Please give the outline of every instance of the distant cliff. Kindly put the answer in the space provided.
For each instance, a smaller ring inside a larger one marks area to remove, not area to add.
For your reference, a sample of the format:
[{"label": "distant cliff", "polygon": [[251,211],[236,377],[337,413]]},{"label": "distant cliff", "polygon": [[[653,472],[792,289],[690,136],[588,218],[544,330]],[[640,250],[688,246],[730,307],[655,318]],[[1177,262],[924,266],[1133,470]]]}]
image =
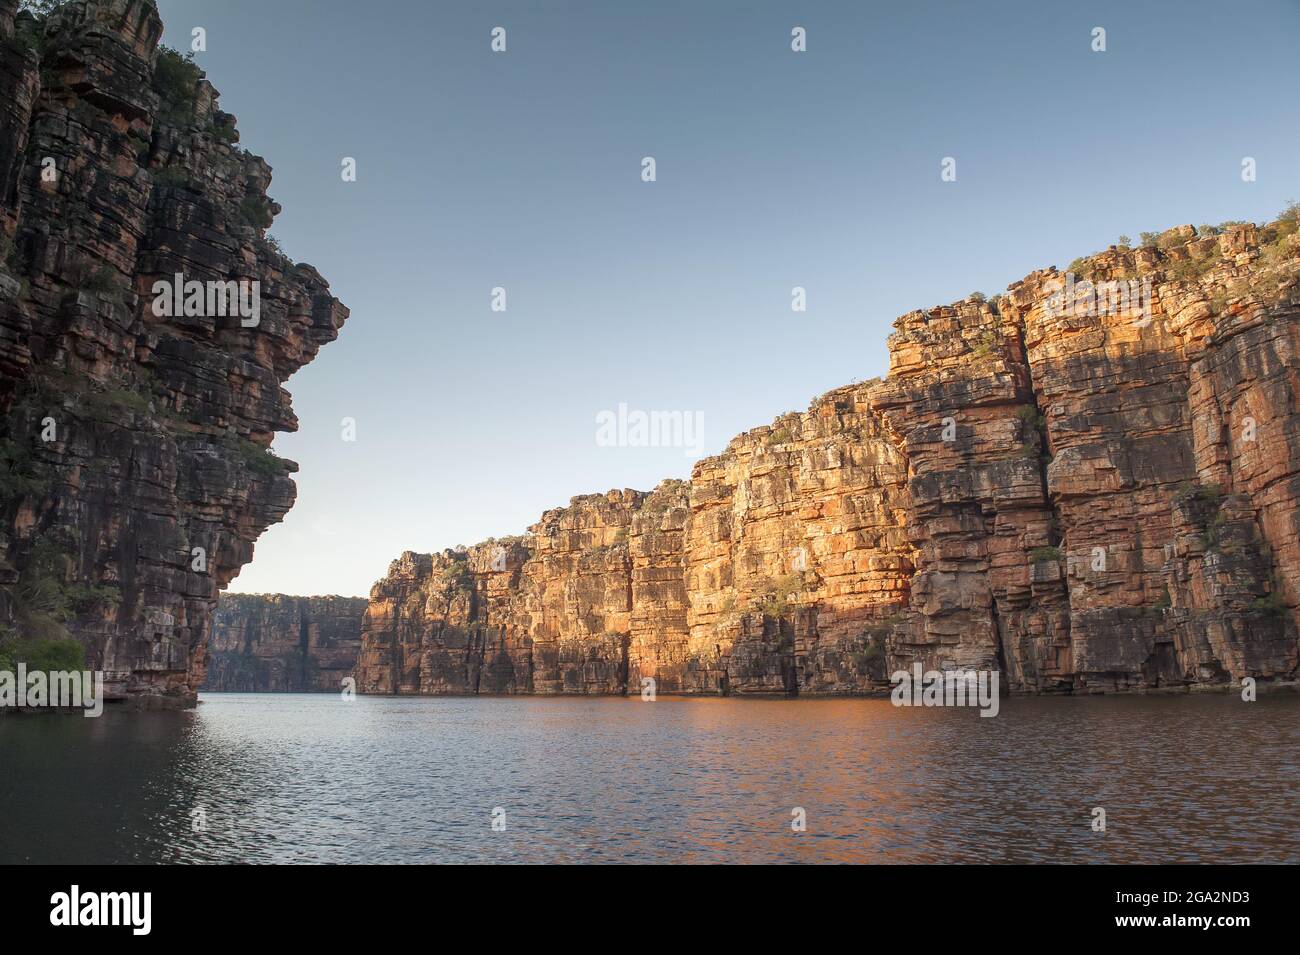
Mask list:
[{"label": "distant cliff", "polygon": [[243,692],[339,692],[344,679],[353,676],[361,639],[361,625],[367,605],[367,599],[332,596],[311,596],[223,594],[218,603],[207,658],[207,678],[201,689]]},{"label": "distant cliff", "polygon": [[912,665],[996,669],[1015,692],[1093,692],[1296,679],[1298,657],[1296,609],[1300,599],[1300,247],[1295,207],[1274,223],[1179,228],[1079,260],[1066,273],[1036,271],[990,301],[981,296],[903,316],[894,323],[888,379],[846,386],[731,442],[724,454],[698,461],[690,481],[582,497],[548,513],[523,537],[437,554],[404,553],[372,590],[358,668],[359,687],[370,693],[625,693],[652,677],[658,692],[829,694],[879,692],[892,671]]},{"label": "distant cliff", "polygon": [[[251,558],[257,537],[294,503],[293,464],[268,450],[275,432],[297,428],[285,380],[336,337],[348,314],[313,267],[286,259],[266,230],[280,207],[266,196],[272,169],[239,145],[234,117],[218,108],[216,92],[192,61],[158,47],[163,25],[149,0],[71,0],[40,20],[16,10],[17,0],[0,0],[0,651],[12,658],[69,635],[83,646],[88,667],[106,670],[108,695],[144,706],[190,705],[204,677],[206,649],[218,593]],[[213,307],[212,287],[231,285],[249,290],[260,285],[260,315]],[[204,283],[209,293],[179,311],[155,287],[180,275],[183,284]]]}]

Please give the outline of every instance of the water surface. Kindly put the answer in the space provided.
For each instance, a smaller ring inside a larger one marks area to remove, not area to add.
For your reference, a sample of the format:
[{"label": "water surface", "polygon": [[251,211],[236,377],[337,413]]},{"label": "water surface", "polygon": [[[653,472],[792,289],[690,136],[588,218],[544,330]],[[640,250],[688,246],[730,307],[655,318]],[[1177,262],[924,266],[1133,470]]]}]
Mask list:
[{"label": "water surface", "polygon": [[[108,713],[102,718],[37,716],[0,718],[0,863],[249,862],[1300,862],[1300,694],[1278,694],[1249,704],[1225,695],[1004,700],[996,718],[980,718],[975,710],[895,708],[886,700],[825,700],[361,697],[349,703],[335,695],[204,693],[198,710],[178,713]],[[1107,831],[1092,831],[1093,807],[1105,808]],[[793,808],[806,811],[807,831],[791,831]],[[504,811],[505,831],[492,831],[493,810]]]}]

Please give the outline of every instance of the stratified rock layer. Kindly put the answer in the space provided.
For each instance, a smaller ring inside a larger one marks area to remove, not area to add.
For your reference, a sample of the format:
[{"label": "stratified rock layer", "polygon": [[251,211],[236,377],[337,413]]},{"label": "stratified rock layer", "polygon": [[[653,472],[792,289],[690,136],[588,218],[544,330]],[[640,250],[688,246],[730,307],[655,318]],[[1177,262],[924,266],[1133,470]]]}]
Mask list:
[{"label": "stratified rock layer", "polygon": [[575,498],[517,538],[435,555],[404,553],[372,591],[358,667],[359,687],[373,693],[638,693],[651,678],[658,693],[868,694],[886,688],[890,672],[910,667],[996,669],[1013,692],[1092,692],[1296,679],[1298,656],[1296,610],[1300,597],[1300,356],[1298,215],[1294,209],[1272,225],[1170,230],[1137,249],[1115,248],[1075,263],[1068,277],[1052,269],[1033,273],[991,302],[978,297],[898,318],[888,379],[842,388],[731,442],[723,454],[699,461],[689,482],[666,482],[649,494],[627,490]]},{"label": "stratified rock layer", "polygon": [[[218,593],[251,558],[256,537],[285,514],[294,500],[293,465],[266,450],[275,432],[297,427],[284,381],[336,336],[347,315],[316,270],[287,260],[263,232],[278,207],[266,197],[271,168],[238,146],[233,117],[217,109],[217,94],[193,65],[157,50],[163,24],[148,0],[72,0],[41,21],[15,12],[16,0],[0,1],[0,362],[0,641],[73,635],[85,645],[87,666],[106,671],[108,695],[151,706],[191,704],[204,676],[204,655]],[[187,280],[261,282],[261,322],[246,328],[239,317],[160,317],[152,307],[154,282],[180,274]]]},{"label": "stratified rock layer", "polygon": [[223,594],[218,603],[207,658],[207,674],[202,690],[241,692],[338,692],[345,688],[343,680],[353,677],[361,640],[361,625],[368,603],[364,597]]}]

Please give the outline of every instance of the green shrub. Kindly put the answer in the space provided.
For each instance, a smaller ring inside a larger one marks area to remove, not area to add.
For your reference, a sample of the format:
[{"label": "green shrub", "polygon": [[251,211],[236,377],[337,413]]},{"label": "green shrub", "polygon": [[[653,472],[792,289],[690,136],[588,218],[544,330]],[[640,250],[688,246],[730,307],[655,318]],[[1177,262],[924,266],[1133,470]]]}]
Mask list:
[{"label": "green shrub", "polygon": [[73,613],[66,582],[71,569],[71,559],[61,547],[49,538],[42,538],[33,546],[21,571],[15,593],[16,602],[24,614],[48,617],[58,623],[66,619]]},{"label": "green shrub", "polygon": [[1207,550],[1220,549],[1222,530],[1226,522],[1226,515],[1220,510],[1216,510],[1207,520],[1203,537],[1204,545]]},{"label": "green shrub", "polygon": [[85,650],[81,643],[69,637],[24,639],[16,637],[0,640],[0,670],[15,671],[18,663],[24,663],[29,671],[79,671],[85,668]]},{"label": "green shrub", "polygon": [[98,610],[118,607],[122,597],[120,589],[114,585],[96,585],[83,582],[67,586],[67,594],[73,614],[85,614]]},{"label": "green shrub", "polygon": [[1170,232],[1157,238],[1156,245],[1161,251],[1166,251],[1183,246],[1187,240],[1184,236],[1176,232]]},{"label": "green shrub", "polygon": [[261,230],[269,228],[274,223],[274,216],[270,201],[260,196],[248,195],[242,201],[239,208],[240,219],[245,224]]},{"label": "green shrub", "polygon": [[884,643],[870,642],[863,649],[852,652],[850,658],[855,670],[860,673],[865,673],[869,671],[873,663],[883,658],[885,654]]},{"label": "green shrub", "polygon": [[66,274],[70,285],[79,291],[89,292],[96,295],[106,295],[121,300],[124,290],[124,280],[121,274],[107,263],[96,263],[84,256],[79,256],[68,266]]},{"label": "green shrub", "polygon": [[1046,419],[1034,405],[1025,404],[1019,407],[1017,413],[1018,419],[1023,423],[1036,430],[1042,428],[1046,423]]},{"label": "green shrub", "polygon": [[183,55],[168,46],[160,46],[154,72],[153,86],[160,96],[160,115],[168,123],[179,125],[189,122],[193,117],[199,80],[203,73],[194,61],[192,53]]},{"label": "green shrub", "polygon": [[1031,563],[1060,561],[1061,553],[1058,547],[1052,546],[1043,546],[1032,549],[1028,555]]},{"label": "green shrub", "polygon": [[43,46],[43,35],[38,29],[28,28],[16,30],[14,38],[17,47],[23,54],[34,53],[41,54]]},{"label": "green shrub", "polygon": [[24,53],[34,52],[43,55],[47,47],[43,21],[53,11],[67,2],[67,0],[19,0],[18,9],[33,14],[37,21],[18,20],[19,29],[15,32],[14,40],[20,50]]},{"label": "green shrub", "polygon": [[213,138],[218,141],[229,144],[236,143],[239,139],[239,135],[237,130],[233,123],[220,125],[214,124],[209,131]]},{"label": "green shrub", "polygon": [[41,468],[29,449],[23,445],[6,438],[0,440],[0,507],[14,500],[43,494],[49,489],[49,481],[41,473]]},{"label": "green shrub", "polygon": [[87,394],[85,403],[87,411],[98,420],[117,421],[123,411],[146,414],[150,411],[149,398],[140,392],[120,387],[109,386],[97,391],[92,391]]},{"label": "green shrub", "polygon": [[[861,647],[850,654],[849,658],[858,672],[866,674],[876,669],[875,664],[883,668],[887,641],[895,626],[906,618],[901,614],[896,614],[876,622],[864,629],[859,638],[862,643]],[[883,677],[883,672],[878,672],[878,676]]]},{"label": "green shrub", "polygon": [[276,476],[284,474],[286,469],[283,460],[268,447],[263,446],[249,439],[240,437],[235,443],[235,447],[242,462],[248,470],[256,474],[267,476]]},{"label": "green shrub", "polygon": [[999,356],[997,333],[987,329],[981,334],[972,347],[972,354],[978,360],[986,360]]},{"label": "green shrub", "polygon": [[1222,496],[1222,488],[1217,484],[1202,485],[1196,482],[1187,481],[1180,484],[1174,495],[1174,500],[1180,502],[1195,501],[1218,506]]},{"label": "green shrub", "polygon": [[766,587],[767,591],[756,603],[756,609],[768,620],[776,620],[787,616],[794,608],[793,596],[805,587],[804,574],[793,573],[774,581],[769,581]]},{"label": "green shrub", "polygon": [[475,588],[475,580],[473,572],[468,563],[468,552],[462,553],[458,552],[448,565],[439,571],[442,587],[442,595],[446,598],[450,598],[458,591],[467,591],[472,592]]},{"label": "green shrub", "polygon": [[[121,595],[115,586],[84,583],[68,584],[75,565],[72,556],[65,551],[60,539],[52,535],[39,539],[29,551],[11,596],[20,642],[36,644],[57,644],[69,642],[79,648],[63,626],[64,622],[78,615],[106,606],[117,606]],[[14,657],[32,665],[32,659],[19,655]],[[42,653],[51,648],[45,645]]]},{"label": "green shrub", "polygon": [[152,172],[153,180],[156,185],[176,187],[195,190],[195,185],[191,174],[183,167],[176,165],[168,165]]},{"label": "green shrub", "polygon": [[264,236],[264,241],[268,249],[275,255],[284,260],[288,261],[289,259],[280,242],[277,238],[269,233]]},{"label": "green shrub", "polygon": [[1284,614],[1286,606],[1279,592],[1275,589],[1268,594],[1255,599],[1249,607],[1252,612],[1268,616],[1280,616]]}]

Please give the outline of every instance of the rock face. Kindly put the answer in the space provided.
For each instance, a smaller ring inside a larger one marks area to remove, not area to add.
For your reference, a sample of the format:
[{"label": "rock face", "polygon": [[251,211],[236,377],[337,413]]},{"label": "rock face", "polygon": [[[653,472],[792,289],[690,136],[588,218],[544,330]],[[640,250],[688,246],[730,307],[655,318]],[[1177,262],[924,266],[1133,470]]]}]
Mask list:
[{"label": "rock face", "polygon": [[1300,244],[1294,207],[1275,223],[1177,229],[1077,261],[1067,273],[1036,271],[990,302],[978,296],[897,319],[888,378],[842,388],[731,442],[723,454],[697,462],[690,481],[574,498],[518,538],[435,555],[404,553],[372,590],[358,666],[358,688],[368,693],[638,693],[648,677],[660,693],[879,693],[893,671],[912,666],[998,670],[1004,686],[1018,692],[1097,692],[1296,679],[1299,656],[1296,614],[1300,591]]},{"label": "rock face", "polygon": [[238,692],[340,692],[345,678],[353,677],[361,640],[361,625],[368,603],[367,599],[346,597],[225,594],[218,601],[207,658],[207,676],[201,689]]},{"label": "rock face", "polygon": [[[74,637],[85,646],[87,666],[105,670],[108,695],[149,706],[190,704],[204,678],[205,653],[218,593],[251,558],[256,537],[284,516],[294,500],[293,465],[268,451],[273,434],[297,427],[284,381],[336,336],[348,313],[314,269],[286,259],[264,231],[279,207],[265,196],[272,172],[264,161],[239,147],[233,117],[217,108],[217,93],[193,64],[157,46],[163,25],[149,0],[72,0],[43,19],[15,13],[16,0],[0,1],[0,402],[0,640]],[[184,282],[260,283],[260,314],[255,322],[208,297],[180,312],[158,306],[155,283],[180,275]]]}]

